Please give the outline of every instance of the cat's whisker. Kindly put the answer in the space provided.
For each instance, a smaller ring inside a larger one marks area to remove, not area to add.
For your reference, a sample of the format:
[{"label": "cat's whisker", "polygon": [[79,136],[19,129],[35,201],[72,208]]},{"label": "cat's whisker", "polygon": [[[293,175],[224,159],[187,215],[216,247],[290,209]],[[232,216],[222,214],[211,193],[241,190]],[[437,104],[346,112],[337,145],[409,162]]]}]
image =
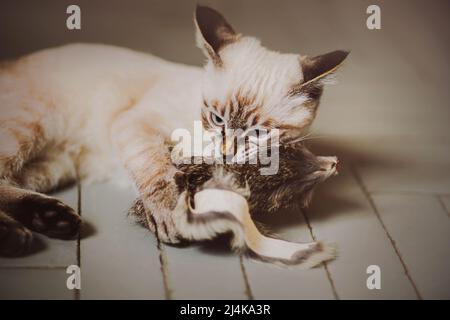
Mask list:
[{"label": "cat's whisker", "polygon": [[312,135],[312,132],[310,132],[305,135],[298,138],[292,140],[287,143],[294,143],[298,142],[303,141],[308,138],[308,137]]},{"label": "cat's whisker", "polygon": [[312,133],[310,133],[306,135],[292,140],[286,142],[286,144],[293,144],[314,139],[317,139],[327,137],[324,135],[320,135],[312,136],[311,137]]}]

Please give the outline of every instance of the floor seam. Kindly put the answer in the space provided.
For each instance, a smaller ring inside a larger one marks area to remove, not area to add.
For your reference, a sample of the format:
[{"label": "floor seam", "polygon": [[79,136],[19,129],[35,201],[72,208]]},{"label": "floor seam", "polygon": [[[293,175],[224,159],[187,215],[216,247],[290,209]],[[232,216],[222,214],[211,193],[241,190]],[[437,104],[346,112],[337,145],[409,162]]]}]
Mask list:
[{"label": "floor seam", "polygon": [[367,189],[367,190],[370,194],[389,195],[401,195],[422,196],[434,196],[432,195],[445,196],[450,197],[450,194],[435,192],[426,192],[414,191],[394,190],[390,190],[386,191],[380,190],[371,190]]},{"label": "floor seam", "polygon": [[168,268],[167,257],[164,249],[159,239],[157,239],[157,246],[159,253],[159,257],[163,282],[165,293],[165,299],[168,300],[172,300],[172,291],[169,284]]},{"label": "floor seam", "polygon": [[252,292],[250,284],[246,270],[243,260],[244,258],[242,254],[239,257],[240,266],[243,277],[245,288],[245,293],[249,301],[250,300],[254,300],[254,296]]},{"label": "floor seam", "polygon": [[422,300],[423,299],[416,285],[400,252],[394,240],[390,234],[383,220],[382,219],[380,214],[370,193],[367,188],[363,182],[356,169],[352,164],[351,167],[351,171],[356,181],[367,200],[379,222],[390,242],[404,270],[404,272],[413,288],[418,299]]},{"label": "floor seam", "polygon": [[20,265],[14,266],[16,265],[12,265],[8,266],[0,266],[0,269],[25,269],[34,270],[32,269],[39,270],[66,270],[67,268],[67,266],[26,266]]},{"label": "floor seam", "polygon": [[[77,210],[78,214],[82,219],[82,202],[81,183],[79,177],[77,179]],[[81,271],[81,228],[78,233],[77,240],[77,250],[76,254],[77,258],[77,264]],[[81,294],[80,289],[76,289],[75,291],[74,289],[74,299],[76,300],[80,300],[81,298]]]},{"label": "floor seam", "polygon": [[163,284],[165,295],[165,300],[172,300],[172,291],[169,284],[168,265],[167,257],[165,252],[164,247],[158,235],[158,230],[156,222],[150,214],[145,214],[147,222],[147,226],[153,225],[155,226],[155,230],[154,234],[157,242],[157,248],[159,256],[161,274],[162,276]]},{"label": "floor seam", "polygon": [[[329,270],[327,262],[322,262],[323,266],[329,282],[331,287],[332,292],[335,299],[336,300],[340,300],[334,281]],[[306,212],[303,210],[301,210],[302,213],[308,228],[311,237],[313,241],[317,241],[315,236],[313,230],[312,226]]]}]

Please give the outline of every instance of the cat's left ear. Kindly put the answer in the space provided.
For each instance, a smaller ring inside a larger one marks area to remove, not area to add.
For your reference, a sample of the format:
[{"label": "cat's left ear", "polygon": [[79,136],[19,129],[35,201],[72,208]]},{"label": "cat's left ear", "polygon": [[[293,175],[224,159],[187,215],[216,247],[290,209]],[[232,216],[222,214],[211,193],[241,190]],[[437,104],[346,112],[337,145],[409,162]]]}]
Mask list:
[{"label": "cat's left ear", "polygon": [[196,36],[197,46],[202,49],[207,57],[212,60],[214,64],[218,66],[222,65],[222,61],[219,54],[220,50],[225,46],[237,40],[239,36],[233,29],[223,16],[218,12],[208,7],[197,5],[194,19],[196,27]]},{"label": "cat's left ear", "polygon": [[305,57],[300,60],[303,76],[303,81],[301,87],[305,86],[316,85],[315,86],[324,84],[327,79],[340,67],[345,59],[348,55],[349,51],[338,50],[331,52],[325,54],[313,57]]}]

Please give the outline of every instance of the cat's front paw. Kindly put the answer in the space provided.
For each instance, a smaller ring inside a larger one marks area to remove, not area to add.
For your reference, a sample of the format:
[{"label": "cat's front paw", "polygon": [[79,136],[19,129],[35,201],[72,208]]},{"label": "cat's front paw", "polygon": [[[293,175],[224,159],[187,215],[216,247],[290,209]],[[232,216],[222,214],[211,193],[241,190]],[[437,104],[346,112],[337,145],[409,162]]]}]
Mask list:
[{"label": "cat's front paw", "polygon": [[180,234],[175,227],[172,214],[168,211],[156,215],[152,214],[151,210],[146,209],[142,200],[139,198],[135,200],[135,201],[128,213],[136,218],[139,222],[145,226],[158,237],[159,240],[165,243],[174,244],[181,242]]},{"label": "cat's front paw", "polygon": [[161,213],[163,214],[153,215],[149,217],[150,223],[153,224],[153,228],[159,240],[162,242],[170,244],[176,244],[181,242],[181,236],[179,232],[174,223],[171,213]]},{"label": "cat's front paw", "polygon": [[33,237],[32,233],[27,229],[15,221],[0,221],[0,256],[6,256],[11,257],[24,255],[29,249],[31,245]]},{"label": "cat's front paw", "polygon": [[55,198],[33,194],[27,196],[22,200],[17,208],[18,214],[17,219],[32,230],[46,235],[53,238],[70,239],[77,235],[81,224],[81,219],[71,207]]}]

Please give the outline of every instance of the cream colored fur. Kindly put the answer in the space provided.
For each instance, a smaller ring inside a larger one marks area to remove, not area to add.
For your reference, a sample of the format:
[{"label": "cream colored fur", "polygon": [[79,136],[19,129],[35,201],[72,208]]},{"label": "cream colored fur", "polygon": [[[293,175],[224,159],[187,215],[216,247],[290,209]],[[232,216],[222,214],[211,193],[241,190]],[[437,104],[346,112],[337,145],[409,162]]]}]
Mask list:
[{"label": "cream colored fur", "polygon": [[269,50],[263,47],[257,39],[250,37],[240,37],[238,41],[224,47],[220,53],[224,66],[218,69],[210,59],[206,65],[203,86],[203,94],[207,102],[217,100],[224,105],[230,97],[235,97],[238,93],[242,95],[255,98],[254,105],[261,106],[260,123],[270,118],[276,119],[281,123],[307,127],[311,122],[314,115],[312,111],[302,105],[308,100],[304,95],[288,96],[289,89],[303,81],[300,63],[300,56],[293,54],[283,54]]}]

